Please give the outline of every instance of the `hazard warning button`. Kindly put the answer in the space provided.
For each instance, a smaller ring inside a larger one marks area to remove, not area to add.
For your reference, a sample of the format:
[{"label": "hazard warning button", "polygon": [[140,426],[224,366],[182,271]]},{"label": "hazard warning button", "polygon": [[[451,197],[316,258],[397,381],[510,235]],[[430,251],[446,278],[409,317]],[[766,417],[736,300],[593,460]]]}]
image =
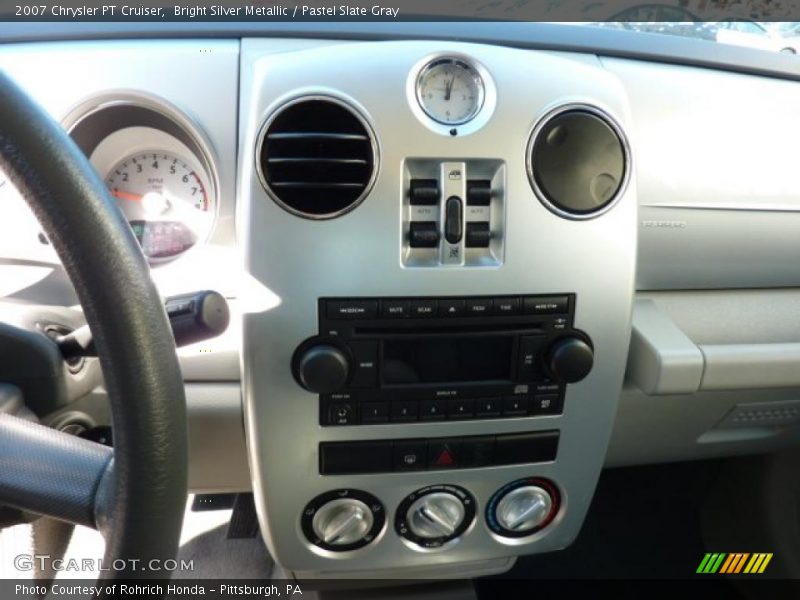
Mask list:
[{"label": "hazard warning button", "polygon": [[455,440],[445,440],[436,441],[429,441],[428,448],[428,469],[449,469],[458,467],[458,446]]}]

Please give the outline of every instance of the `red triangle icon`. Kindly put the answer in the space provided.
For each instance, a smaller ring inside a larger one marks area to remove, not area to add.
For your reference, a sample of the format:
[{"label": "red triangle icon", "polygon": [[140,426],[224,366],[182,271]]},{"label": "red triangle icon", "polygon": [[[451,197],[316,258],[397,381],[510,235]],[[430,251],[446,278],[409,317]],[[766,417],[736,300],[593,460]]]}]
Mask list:
[{"label": "red triangle icon", "polygon": [[437,466],[452,466],[455,462],[454,458],[449,449],[446,448],[445,447],[433,463]]}]

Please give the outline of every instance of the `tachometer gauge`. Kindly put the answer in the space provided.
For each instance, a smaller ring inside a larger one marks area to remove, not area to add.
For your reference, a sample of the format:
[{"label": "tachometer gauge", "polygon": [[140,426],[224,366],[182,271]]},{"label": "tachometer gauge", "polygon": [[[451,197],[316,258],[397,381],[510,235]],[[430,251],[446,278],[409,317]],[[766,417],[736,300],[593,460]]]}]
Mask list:
[{"label": "tachometer gauge", "polygon": [[483,81],[478,71],[464,60],[453,58],[441,58],[428,63],[421,71],[417,80],[417,99],[424,112],[431,118],[440,123],[447,125],[458,125],[466,123],[476,116],[483,104],[485,91]]},{"label": "tachometer gauge", "polygon": [[186,251],[207,234],[213,221],[212,201],[202,175],[195,171],[190,162],[170,152],[153,151],[138,153],[127,157],[112,168],[106,177],[106,184],[128,220],[147,257],[152,260],[172,258]]}]

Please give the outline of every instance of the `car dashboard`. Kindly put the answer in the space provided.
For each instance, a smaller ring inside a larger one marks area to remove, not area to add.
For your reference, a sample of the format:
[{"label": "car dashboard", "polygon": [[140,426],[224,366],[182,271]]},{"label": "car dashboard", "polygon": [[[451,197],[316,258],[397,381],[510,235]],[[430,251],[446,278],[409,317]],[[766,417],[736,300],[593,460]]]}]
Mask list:
[{"label": "car dashboard", "polygon": [[[197,492],[253,492],[263,537],[276,563],[297,576],[459,576],[506,571],[518,555],[564,549],[578,536],[603,468],[751,453],[796,444],[800,381],[792,362],[800,353],[797,319],[797,208],[792,155],[765,141],[780,127],[787,140],[796,137],[799,87],[785,78],[583,50],[537,49],[451,39],[350,40],[287,36],[267,37],[31,42],[0,46],[0,65],[68,130],[107,186],[140,242],[162,295],[214,288],[229,299],[234,320],[221,338],[179,349],[189,408],[191,489]],[[3,293],[7,301],[74,306],[77,302],[53,252],[23,208],[4,220],[1,270],[18,277]],[[42,418],[57,427],[109,419],[101,386]],[[22,205],[7,182],[0,195],[9,207]],[[756,97],[770,108],[750,111]]]}]

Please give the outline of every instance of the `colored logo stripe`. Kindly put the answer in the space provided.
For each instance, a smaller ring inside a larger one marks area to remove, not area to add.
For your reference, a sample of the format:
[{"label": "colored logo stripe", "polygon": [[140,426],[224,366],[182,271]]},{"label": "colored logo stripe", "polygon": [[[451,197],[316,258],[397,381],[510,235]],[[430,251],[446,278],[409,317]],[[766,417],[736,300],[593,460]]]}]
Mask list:
[{"label": "colored logo stripe", "polygon": [[723,574],[758,574],[763,573],[774,555],[771,553],[706,553],[695,573],[710,574],[718,573]]},{"label": "colored logo stripe", "polygon": [[759,574],[764,572],[773,555],[772,553],[758,553],[753,555],[751,559],[745,568],[744,573],[748,573]]},{"label": "colored logo stripe", "polygon": [[722,568],[719,573],[731,574],[735,574],[740,572],[744,566],[745,562],[749,557],[750,553],[734,553],[729,555],[730,558]]},{"label": "colored logo stripe", "polygon": [[696,572],[699,573],[716,573],[727,554],[724,553],[707,553],[701,563]]}]

